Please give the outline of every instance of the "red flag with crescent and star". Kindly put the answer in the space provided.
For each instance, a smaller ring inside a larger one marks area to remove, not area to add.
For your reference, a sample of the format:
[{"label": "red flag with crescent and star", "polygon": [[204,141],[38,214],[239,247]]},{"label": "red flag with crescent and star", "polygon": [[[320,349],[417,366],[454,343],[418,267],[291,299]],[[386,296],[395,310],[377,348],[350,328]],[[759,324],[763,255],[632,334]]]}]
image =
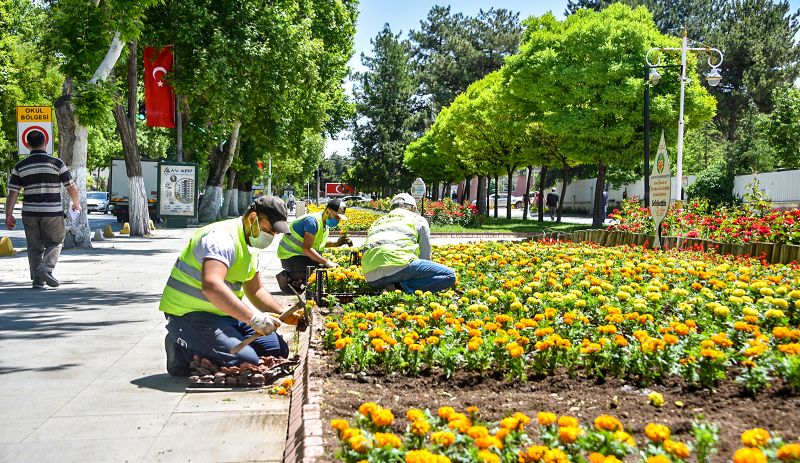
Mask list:
[{"label": "red flag with crescent and star", "polygon": [[144,52],[146,125],[152,127],[158,127],[175,128],[175,100],[173,87],[164,80],[166,75],[173,71],[173,62],[172,45],[160,49],[153,47],[145,47]]}]

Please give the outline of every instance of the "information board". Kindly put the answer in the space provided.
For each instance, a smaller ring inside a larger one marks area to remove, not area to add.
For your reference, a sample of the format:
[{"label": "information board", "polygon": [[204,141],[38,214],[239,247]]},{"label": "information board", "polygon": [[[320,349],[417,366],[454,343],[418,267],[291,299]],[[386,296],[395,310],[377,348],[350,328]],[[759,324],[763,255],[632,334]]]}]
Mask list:
[{"label": "information board", "polygon": [[650,184],[650,202],[649,207],[651,215],[655,223],[655,230],[656,228],[654,247],[661,248],[660,231],[660,224],[666,216],[669,209],[671,198],[671,170],[669,157],[665,143],[664,131],[662,130],[661,137],[656,155],[655,162],[653,166],[649,180]]},{"label": "information board", "polygon": [[159,165],[158,192],[159,217],[195,217],[197,213],[197,192],[198,166],[194,163],[182,163],[161,161]]}]

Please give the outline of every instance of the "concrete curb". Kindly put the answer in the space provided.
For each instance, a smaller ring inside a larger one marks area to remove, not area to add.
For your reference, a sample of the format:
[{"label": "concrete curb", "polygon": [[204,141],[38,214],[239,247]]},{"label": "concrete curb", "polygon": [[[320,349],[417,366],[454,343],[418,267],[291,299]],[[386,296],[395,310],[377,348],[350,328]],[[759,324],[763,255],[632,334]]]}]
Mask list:
[{"label": "concrete curb", "polygon": [[[568,232],[531,232],[509,233],[450,233],[432,232],[430,237],[435,238],[497,238],[520,239],[542,237],[552,235],[555,233],[560,234],[564,234]],[[348,231],[346,235],[353,237],[367,237],[367,231]],[[330,236],[335,237],[340,236],[339,232],[333,231]]]},{"label": "concrete curb", "polygon": [[317,335],[318,329],[311,327],[304,332],[300,332],[300,363],[294,371],[295,384],[293,385],[290,404],[288,429],[283,459],[284,463],[314,463],[316,459],[324,454],[323,439],[323,424],[321,419],[320,410],[322,391],[322,381],[312,376],[310,370],[320,363],[315,350],[310,348],[311,337]]}]

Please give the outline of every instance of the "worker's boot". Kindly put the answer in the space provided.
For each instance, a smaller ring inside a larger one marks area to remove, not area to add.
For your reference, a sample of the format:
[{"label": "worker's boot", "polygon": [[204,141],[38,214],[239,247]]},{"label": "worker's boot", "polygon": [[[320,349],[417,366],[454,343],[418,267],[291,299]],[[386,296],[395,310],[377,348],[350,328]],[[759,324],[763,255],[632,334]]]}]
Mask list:
[{"label": "worker's boot", "polygon": [[191,360],[192,356],[190,351],[185,347],[175,342],[168,333],[165,338],[165,349],[167,360],[167,371],[171,376],[188,377],[191,372]]},{"label": "worker's boot", "polygon": [[276,279],[279,287],[283,294],[292,294],[290,287],[290,278],[285,270],[276,274]]}]

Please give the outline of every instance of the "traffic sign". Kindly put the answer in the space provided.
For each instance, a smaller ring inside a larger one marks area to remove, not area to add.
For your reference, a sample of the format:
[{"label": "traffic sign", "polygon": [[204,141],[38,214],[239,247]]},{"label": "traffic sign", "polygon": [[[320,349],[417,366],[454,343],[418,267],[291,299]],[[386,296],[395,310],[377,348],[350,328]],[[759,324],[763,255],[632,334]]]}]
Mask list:
[{"label": "traffic sign", "polygon": [[424,182],[421,178],[417,178],[412,184],[411,190],[411,194],[414,199],[418,201],[424,197],[426,192],[426,186]]},{"label": "traffic sign", "polygon": [[30,154],[30,147],[27,143],[26,138],[28,134],[34,131],[41,132],[45,138],[45,151],[49,154],[53,154],[52,108],[49,106],[16,106],[17,124],[17,132],[18,150],[19,154]]}]

